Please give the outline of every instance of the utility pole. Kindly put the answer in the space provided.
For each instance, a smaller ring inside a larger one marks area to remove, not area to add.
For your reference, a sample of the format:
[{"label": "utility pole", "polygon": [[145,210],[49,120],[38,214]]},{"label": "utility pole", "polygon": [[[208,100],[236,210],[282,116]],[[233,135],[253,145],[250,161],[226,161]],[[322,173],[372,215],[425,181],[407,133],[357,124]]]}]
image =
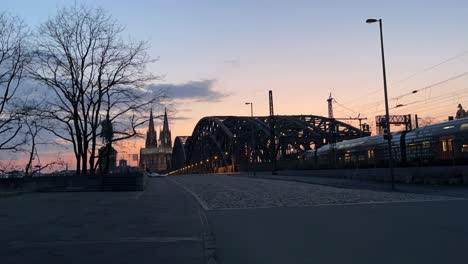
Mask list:
[{"label": "utility pole", "polygon": [[244,104],[249,105],[250,105],[251,111],[251,123],[252,121],[251,128],[251,136],[252,152],[251,156],[252,160],[252,164],[253,176],[256,176],[256,157],[257,159],[256,153],[255,138],[255,134],[254,132],[255,128],[253,116],[253,102],[247,102]]},{"label": "utility pole", "polygon": [[394,172],[392,152],[392,148],[391,137],[392,137],[390,129],[390,119],[388,101],[387,87],[386,72],[384,49],[383,33],[382,26],[382,19],[367,19],[365,23],[373,23],[378,22],[379,24],[380,33],[381,51],[383,74],[384,91],[385,105],[386,119],[385,117],[386,132],[384,136],[387,140],[388,145],[389,165],[389,170],[391,177],[391,186],[392,190],[395,190],[394,176]]},{"label": "utility pole", "polygon": [[270,130],[270,146],[271,158],[273,165],[272,172],[273,176],[277,174],[276,153],[275,140],[275,120],[273,108],[273,99],[272,92],[270,89],[269,94],[269,110],[270,116],[269,120]]}]

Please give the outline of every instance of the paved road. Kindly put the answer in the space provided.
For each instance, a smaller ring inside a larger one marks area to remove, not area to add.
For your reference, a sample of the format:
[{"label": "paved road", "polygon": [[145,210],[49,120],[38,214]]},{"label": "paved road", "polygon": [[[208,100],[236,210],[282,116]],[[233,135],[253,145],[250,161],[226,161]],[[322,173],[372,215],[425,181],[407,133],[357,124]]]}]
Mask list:
[{"label": "paved road", "polygon": [[427,202],[333,206],[277,208],[234,210],[211,210],[209,216],[212,222],[217,245],[217,254],[220,263],[370,263],[466,263],[468,244],[468,201],[463,201]]},{"label": "paved road", "polygon": [[238,263],[466,263],[468,244],[468,200],[460,198],[403,193],[337,188],[320,185],[283,181],[254,179],[216,175],[191,175],[172,178],[185,186],[205,204],[216,241],[216,251],[218,262],[223,264]]},{"label": "paved road", "polygon": [[[466,263],[468,243],[468,201],[463,189],[456,189],[455,194],[446,196],[436,192],[389,192],[379,189],[340,188],[300,182],[217,175],[186,175],[150,179],[145,192],[67,193],[44,193],[28,194],[0,199],[0,263],[209,263],[210,247],[216,246],[215,255],[218,263],[448,263]],[[451,194],[449,187],[442,194]]]},{"label": "paved road", "polygon": [[27,194],[0,199],[0,263],[134,263],[204,263],[203,237],[204,231],[200,217],[198,204],[187,192],[165,179],[149,179],[146,192],[106,192],[44,193]]}]

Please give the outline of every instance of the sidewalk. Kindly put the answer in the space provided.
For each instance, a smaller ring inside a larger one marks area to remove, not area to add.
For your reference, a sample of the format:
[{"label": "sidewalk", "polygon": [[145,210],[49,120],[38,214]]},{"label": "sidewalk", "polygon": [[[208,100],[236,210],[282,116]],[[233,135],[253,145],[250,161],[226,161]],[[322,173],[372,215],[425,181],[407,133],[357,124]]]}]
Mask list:
[{"label": "sidewalk", "polygon": [[178,186],[164,178],[148,179],[148,184],[145,192],[85,192],[63,193],[38,193],[0,198],[0,228],[1,238],[0,258],[2,264],[11,263],[168,263],[204,263],[204,227],[199,206],[193,198]]}]

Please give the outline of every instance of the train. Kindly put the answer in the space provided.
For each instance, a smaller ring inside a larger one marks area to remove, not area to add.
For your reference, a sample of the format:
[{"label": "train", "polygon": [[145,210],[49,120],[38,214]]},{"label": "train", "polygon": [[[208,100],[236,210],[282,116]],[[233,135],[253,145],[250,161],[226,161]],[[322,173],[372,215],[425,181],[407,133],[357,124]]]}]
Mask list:
[{"label": "train", "polygon": [[[391,148],[394,165],[399,167],[426,166],[468,165],[468,118],[463,118],[418,128],[410,131],[402,131],[391,133]],[[305,159],[314,159],[316,168],[350,168],[383,167],[388,166],[389,159],[388,150],[388,142],[384,135],[376,135],[335,143],[327,144],[316,149],[306,151]]]}]

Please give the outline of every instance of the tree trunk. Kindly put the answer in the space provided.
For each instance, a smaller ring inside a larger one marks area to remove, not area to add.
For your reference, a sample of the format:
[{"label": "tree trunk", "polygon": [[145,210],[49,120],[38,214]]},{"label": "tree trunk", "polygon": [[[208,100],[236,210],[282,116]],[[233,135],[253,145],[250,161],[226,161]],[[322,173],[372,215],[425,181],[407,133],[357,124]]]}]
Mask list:
[{"label": "tree trunk", "polygon": [[81,173],[81,159],[79,155],[75,155],[76,159],[76,175],[80,175]]},{"label": "tree trunk", "polygon": [[[86,170],[81,170],[81,159],[83,155],[83,140],[79,124],[79,119],[78,114],[76,109],[74,109],[74,114],[73,118],[76,134],[76,143],[78,151],[77,160],[77,174],[86,174]],[[86,164],[86,159],[85,162]]]},{"label": "tree trunk", "polygon": [[84,153],[82,155],[82,175],[86,175],[88,174],[87,161],[87,155],[88,154]]},{"label": "tree trunk", "polygon": [[27,165],[25,169],[26,176],[32,176],[32,174],[30,174],[31,166],[32,166],[32,162],[34,157],[35,147],[35,135],[32,135],[31,151],[29,157],[29,159]]},{"label": "tree trunk", "polygon": [[[89,169],[90,175],[94,175],[95,173],[95,143],[93,142],[92,144],[90,157],[89,158]],[[93,141],[95,141],[94,139]]]}]

